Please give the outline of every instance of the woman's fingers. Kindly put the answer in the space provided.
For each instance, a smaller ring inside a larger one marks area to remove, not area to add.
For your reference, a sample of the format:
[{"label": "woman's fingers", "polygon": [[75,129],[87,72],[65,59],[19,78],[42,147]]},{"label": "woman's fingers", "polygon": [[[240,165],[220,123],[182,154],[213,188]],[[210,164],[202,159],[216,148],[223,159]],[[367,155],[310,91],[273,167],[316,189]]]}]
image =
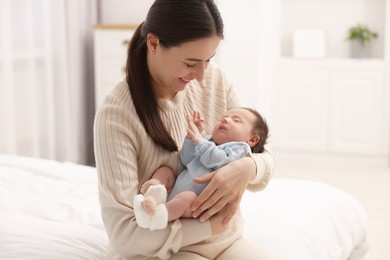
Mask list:
[{"label": "woman's fingers", "polygon": [[205,221],[225,207],[226,203],[227,205],[231,199],[228,191],[221,187],[222,181],[221,177],[215,176],[216,172],[212,172],[203,176],[204,177],[194,179],[195,182],[200,183],[205,183],[210,182],[197,198],[194,202],[192,207],[193,211],[193,216],[196,217],[202,215],[201,220]]},{"label": "woman's fingers", "polygon": [[193,179],[196,183],[209,183],[194,202],[192,207],[193,211],[193,217],[200,217],[201,222],[207,221],[211,217],[226,207],[228,209],[223,211],[223,223],[227,225],[231,220],[235,214],[237,212],[241,197],[239,190],[235,189],[234,181],[226,179],[221,174],[217,174],[218,171],[204,175],[200,178]]},{"label": "woman's fingers", "polygon": [[230,208],[229,209],[225,214],[223,222],[223,225],[228,225],[233,217],[236,213],[238,209],[239,201],[238,203],[228,204],[225,206]]},{"label": "woman's fingers", "polygon": [[214,192],[216,188],[212,184],[212,180],[215,174],[215,172],[214,172],[203,175],[202,177],[192,179],[197,183],[202,184],[209,182],[210,182],[205,188],[199,195],[192,205],[192,211],[194,211],[198,210],[199,206],[203,204],[205,201],[209,199]]},{"label": "woman's fingers", "polygon": [[[229,196],[222,196],[225,194],[221,190],[217,190],[204,203],[200,205],[198,209],[193,212],[193,217],[200,217],[200,222],[205,222],[213,216],[218,213],[223,215],[223,225],[228,225],[238,209],[239,202],[239,198],[231,198],[235,195]],[[225,207],[227,209],[222,211]]]},{"label": "woman's fingers", "polygon": [[[221,196],[224,194],[217,195],[218,191],[217,191],[203,204],[200,206],[198,210],[193,213],[200,217],[200,221],[203,222],[207,221],[210,218],[214,215],[220,212],[224,207],[228,206],[228,204],[229,200],[225,197]],[[228,211],[225,211],[224,214],[228,214]],[[226,219],[226,215],[222,217]],[[206,209],[208,210],[204,210],[204,208]]]},{"label": "woman's fingers", "polygon": [[201,184],[203,184],[211,181],[216,172],[213,172],[205,174],[202,176],[197,178],[193,178],[194,182]]}]

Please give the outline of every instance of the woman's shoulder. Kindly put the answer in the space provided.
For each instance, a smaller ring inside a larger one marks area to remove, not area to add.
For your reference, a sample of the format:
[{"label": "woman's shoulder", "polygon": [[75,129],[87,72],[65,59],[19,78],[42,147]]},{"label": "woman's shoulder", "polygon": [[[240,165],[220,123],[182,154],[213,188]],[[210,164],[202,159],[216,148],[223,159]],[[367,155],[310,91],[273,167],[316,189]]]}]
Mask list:
[{"label": "woman's shoulder", "polygon": [[131,99],[130,91],[128,85],[126,81],[121,81],[110,91],[106,97],[106,101],[110,101],[110,100],[119,102],[124,103],[129,102]]},{"label": "woman's shoulder", "polygon": [[137,114],[130,94],[130,91],[126,82],[120,82],[108,93],[96,111],[95,118],[95,128],[101,131],[106,132],[107,129],[115,129],[115,131],[126,131],[127,135],[136,136],[142,134],[145,132]]}]

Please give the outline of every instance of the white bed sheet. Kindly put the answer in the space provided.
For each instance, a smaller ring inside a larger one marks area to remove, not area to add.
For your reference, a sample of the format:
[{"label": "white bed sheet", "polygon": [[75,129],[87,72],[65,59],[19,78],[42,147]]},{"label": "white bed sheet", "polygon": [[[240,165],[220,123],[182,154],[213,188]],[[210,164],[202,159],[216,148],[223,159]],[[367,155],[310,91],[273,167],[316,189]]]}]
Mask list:
[{"label": "white bed sheet", "polygon": [[[0,259],[102,259],[108,242],[101,219],[98,201],[96,168],[68,163],[62,163],[46,160],[4,155],[0,155]],[[367,216],[358,202],[350,195],[336,188],[315,182],[287,180],[272,180],[266,190],[260,193],[245,193],[241,206],[244,217],[246,219],[244,235],[254,241],[260,247],[271,249],[283,259],[294,260],[322,260],[363,259],[368,247],[366,239],[368,224]]]},{"label": "white bed sheet", "polygon": [[98,199],[96,169],[85,166],[39,159],[11,156],[0,156],[0,259],[41,259],[53,260],[58,259],[68,260],[87,259],[103,259],[108,240],[101,220]]}]

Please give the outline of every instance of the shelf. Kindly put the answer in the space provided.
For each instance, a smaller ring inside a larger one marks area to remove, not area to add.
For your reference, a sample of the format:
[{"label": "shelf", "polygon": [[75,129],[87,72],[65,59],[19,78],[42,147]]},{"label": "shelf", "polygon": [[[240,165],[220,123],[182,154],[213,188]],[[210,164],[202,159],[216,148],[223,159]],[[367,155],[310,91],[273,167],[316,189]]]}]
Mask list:
[{"label": "shelf", "polygon": [[301,66],[322,67],[332,67],[336,68],[343,67],[353,67],[357,69],[362,68],[366,68],[381,69],[385,67],[386,63],[385,59],[362,59],[340,58],[336,58],[314,59],[306,59],[290,58],[284,57],[279,60],[279,66],[290,66],[288,67],[296,66]]},{"label": "shelf", "polygon": [[342,0],[337,1],[327,0],[282,0],[281,29],[280,37],[281,41],[281,57],[292,57],[292,36],[295,29],[300,28],[317,28],[325,31],[326,43],[326,56],[332,58],[349,58],[350,43],[345,40],[348,29],[358,23],[366,24],[370,29],[378,33],[379,37],[372,42],[372,57],[378,59],[383,59],[385,56],[385,41],[387,29],[386,28],[386,0],[362,0],[358,1]]},{"label": "shelf", "polygon": [[99,30],[136,30],[138,26],[137,24],[96,24],[94,27],[95,31],[96,29]]}]

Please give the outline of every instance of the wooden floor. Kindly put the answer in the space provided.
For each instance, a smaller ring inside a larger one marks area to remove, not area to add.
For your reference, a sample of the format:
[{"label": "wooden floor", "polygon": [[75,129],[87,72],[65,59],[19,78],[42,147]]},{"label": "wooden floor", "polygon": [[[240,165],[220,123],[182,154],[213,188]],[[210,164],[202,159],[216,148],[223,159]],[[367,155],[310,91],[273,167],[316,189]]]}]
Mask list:
[{"label": "wooden floor", "polygon": [[366,260],[390,260],[390,168],[370,166],[371,167],[342,167],[338,166],[316,167],[305,165],[301,166],[289,164],[279,160],[277,166],[275,173],[274,178],[281,178],[304,179],[317,181],[327,183],[342,189],[348,192],[359,200],[369,216],[370,225],[368,237],[370,242],[370,248]]}]

